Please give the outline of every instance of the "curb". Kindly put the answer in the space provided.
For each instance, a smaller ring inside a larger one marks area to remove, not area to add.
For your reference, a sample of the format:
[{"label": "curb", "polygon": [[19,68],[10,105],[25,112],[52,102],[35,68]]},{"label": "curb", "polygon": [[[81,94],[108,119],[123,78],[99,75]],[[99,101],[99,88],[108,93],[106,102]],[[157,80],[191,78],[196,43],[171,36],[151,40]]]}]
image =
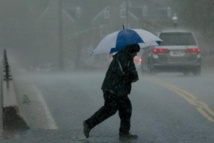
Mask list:
[{"label": "curb", "polygon": [[24,130],[29,129],[29,127],[23,118],[20,114],[19,110],[19,106],[16,99],[16,95],[14,89],[14,85],[12,80],[8,81],[3,81],[2,83],[3,103],[3,130]]}]

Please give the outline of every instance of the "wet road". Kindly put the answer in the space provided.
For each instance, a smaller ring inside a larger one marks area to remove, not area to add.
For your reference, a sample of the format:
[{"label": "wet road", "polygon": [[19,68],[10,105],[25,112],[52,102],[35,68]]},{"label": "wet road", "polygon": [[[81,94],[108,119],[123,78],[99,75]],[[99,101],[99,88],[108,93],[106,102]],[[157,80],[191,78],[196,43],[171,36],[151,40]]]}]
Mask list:
[{"label": "wet road", "polygon": [[[148,143],[212,143],[214,140],[213,133],[214,135],[214,91],[213,87],[214,83],[214,78],[213,73],[202,74],[200,77],[184,76],[178,73],[173,74],[160,74],[153,76],[144,76],[140,75],[140,80],[136,83],[133,84],[133,88],[130,97],[133,107],[131,133],[138,134],[139,138],[137,141],[131,141],[129,142]],[[76,143],[80,142],[89,143],[116,143],[123,142],[118,139],[119,118],[117,113],[113,116],[92,130],[89,139],[85,139],[82,132],[82,121],[90,116],[103,105],[103,100],[102,93],[100,89],[104,76],[105,71],[93,71],[89,72],[74,72],[59,74],[55,73],[35,74],[31,74],[32,80],[43,95],[52,116],[58,129],[52,130],[32,129],[21,134],[21,136],[16,139],[2,140],[6,142],[18,142],[23,143],[28,142],[35,143],[40,142],[49,143]]]}]

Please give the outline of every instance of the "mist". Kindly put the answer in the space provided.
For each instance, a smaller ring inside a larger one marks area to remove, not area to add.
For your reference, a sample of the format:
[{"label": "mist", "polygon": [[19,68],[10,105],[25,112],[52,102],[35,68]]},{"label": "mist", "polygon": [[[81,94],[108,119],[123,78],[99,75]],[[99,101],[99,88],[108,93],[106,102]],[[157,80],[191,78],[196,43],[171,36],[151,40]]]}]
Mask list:
[{"label": "mist", "polygon": [[[90,56],[92,51],[103,37],[112,32],[123,29],[122,28],[123,23],[128,28],[139,28],[144,29],[156,34],[162,30],[165,29],[173,28],[172,18],[175,13],[178,17],[178,28],[190,30],[194,32],[199,42],[200,48],[202,49],[203,65],[208,67],[213,66],[213,54],[214,52],[212,47],[213,43],[212,39],[213,35],[212,30],[214,25],[212,23],[213,18],[212,14],[213,8],[210,6],[214,3],[210,0],[195,3],[191,0],[184,1],[168,0],[154,0],[150,1],[146,0],[138,0],[134,1],[126,0],[108,0],[104,1],[96,0],[89,0],[85,1],[81,0],[18,0],[0,0],[0,26],[1,30],[0,35],[0,44],[1,50],[6,49],[8,50],[8,54],[13,54],[22,64],[23,68],[29,69],[36,68],[44,64],[50,64],[54,65],[58,68],[67,69],[71,70],[75,68],[82,68],[107,67],[109,63],[109,54],[103,55]],[[126,15],[127,10],[131,15]]]},{"label": "mist", "polygon": [[[168,45],[176,49],[165,49],[160,46],[158,55],[163,55],[164,49],[166,56],[162,59],[168,62],[169,69],[172,70],[171,65],[175,63],[175,69],[180,71],[157,72],[143,54],[150,55],[154,53],[153,58],[157,61],[157,56],[152,45],[146,48],[152,50],[147,52],[140,51],[134,59],[138,73],[138,81],[133,83],[132,89],[128,96],[133,105],[133,110],[128,110],[132,115],[131,133],[139,135],[137,142],[160,143],[174,143],[178,142],[183,143],[191,142],[210,143],[214,141],[214,102],[213,90],[214,78],[214,50],[213,46],[214,13],[214,0],[112,0],[0,0],[0,58],[5,62],[8,57],[9,66],[3,63],[2,70],[2,83],[6,85],[1,88],[1,94],[4,95],[3,90],[16,92],[15,98],[19,107],[15,115],[22,115],[30,127],[27,131],[10,128],[10,124],[4,125],[5,116],[3,107],[3,115],[0,124],[0,142],[6,138],[1,134],[4,127],[8,131],[5,142],[52,142],[85,142],[89,143],[100,142],[122,143],[118,138],[118,128],[120,124],[120,118],[116,115],[93,129],[90,133],[90,138],[85,138],[82,123],[96,111],[106,103],[105,92],[103,97],[102,85],[107,70],[112,59],[112,55],[106,54],[91,55],[92,52],[106,35],[124,28],[137,29],[144,29],[156,35],[164,30],[183,30],[193,32],[197,40],[196,45]],[[113,90],[109,90],[108,94],[115,97],[120,104],[128,105],[120,101],[123,97]],[[119,77],[129,84],[133,81],[126,78],[126,74]],[[134,71],[134,66],[128,63],[127,67]],[[7,58],[3,57],[3,50],[7,50]],[[8,116],[12,124],[18,122]],[[148,63],[147,68],[143,71],[144,63]],[[4,104],[4,100],[0,103]],[[112,82],[110,77],[109,82]]]}]

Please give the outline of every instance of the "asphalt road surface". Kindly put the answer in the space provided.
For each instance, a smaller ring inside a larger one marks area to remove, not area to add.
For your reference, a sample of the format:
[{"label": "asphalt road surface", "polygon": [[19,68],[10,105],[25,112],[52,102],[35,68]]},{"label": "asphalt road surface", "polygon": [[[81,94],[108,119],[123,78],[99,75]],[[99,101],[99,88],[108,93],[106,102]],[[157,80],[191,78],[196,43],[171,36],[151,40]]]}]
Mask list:
[{"label": "asphalt road surface", "polygon": [[[130,132],[139,136],[138,140],[134,141],[127,141],[125,142],[149,143],[213,143],[214,141],[214,83],[214,77],[212,72],[207,72],[198,77],[190,76],[185,76],[179,73],[168,74],[168,73],[159,74],[152,76],[144,76],[140,75],[140,80],[133,84],[132,91],[130,97],[132,102],[133,110]],[[20,134],[17,138],[11,139],[4,139],[0,142],[31,143],[103,143],[120,143],[125,141],[118,140],[119,120],[118,113],[94,128],[90,133],[90,138],[86,139],[82,132],[82,122],[100,108],[103,104],[103,99],[101,89],[101,85],[105,75],[105,71],[78,71],[80,72],[57,73],[33,73],[21,75],[21,78],[30,78],[34,84],[42,94],[45,102],[56,125],[56,129],[40,129],[34,128]]]}]

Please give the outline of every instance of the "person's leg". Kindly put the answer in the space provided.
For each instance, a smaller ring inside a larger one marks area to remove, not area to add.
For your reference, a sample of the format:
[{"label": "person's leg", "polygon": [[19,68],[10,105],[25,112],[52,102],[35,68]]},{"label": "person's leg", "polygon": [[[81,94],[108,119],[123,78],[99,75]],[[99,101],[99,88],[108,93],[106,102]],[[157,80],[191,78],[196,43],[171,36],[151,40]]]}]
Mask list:
[{"label": "person's leg", "polygon": [[132,112],[132,107],[130,99],[129,100],[128,95],[123,95],[125,96],[121,96],[118,100],[120,101],[118,101],[119,105],[118,103],[119,116],[121,121],[120,123],[120,127],[119,132],[128,133],[130,129],[130,123]]},{"label": "person's leg", "polygon": [[124,140],[129,139],[134,140],[132,139],[136,139],[139,137],[136,135],[134,135],[129,132],[130,130],[130,126],[132,111],[132,107],[130,99],[129,100],[128,95],[124,95],[126,96],[121,97],[118,102],[119,102],[118,107],[120,120],[121,120],[119,132],[119,136],[121,140],[126,139]]},{"label": "person's leg", "polygon": [[102,107],[89,118],[88,119],[84,121],[83,126],[84,124],[84,132],[87,138],[89,135],[90,130],[100,123],[102,122],[111,116],[115,114],[118,108],[117,99],[117,95],[109,93],[110,92],[106,92],[104,93],[104,97],[105,103],[104,101],[104,106]]}]

